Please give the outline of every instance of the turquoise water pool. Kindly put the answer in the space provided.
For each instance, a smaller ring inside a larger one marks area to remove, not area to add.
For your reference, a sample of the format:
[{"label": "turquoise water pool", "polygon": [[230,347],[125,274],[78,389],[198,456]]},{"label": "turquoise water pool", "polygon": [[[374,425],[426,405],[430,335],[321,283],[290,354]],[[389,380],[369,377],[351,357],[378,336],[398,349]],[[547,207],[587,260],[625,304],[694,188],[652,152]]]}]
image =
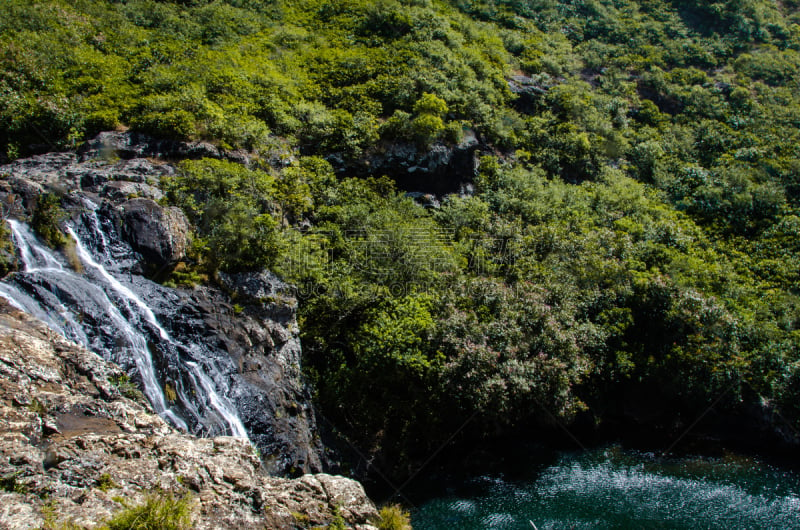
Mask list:
[{"label": "turquoise water pool", "polygon": [[800,475],[796,472],[768,465],[753,459],[734,455],[717,458],[692,457],[664,458],[652,453],[622,450],[618,446],[562,455],[553,463],[534,470],[529,478],[512,480],[499,476],[481,476],[470,479],[440,496],[427,501],[413,511],[414,530],[497,529],[540,529],[695,528],[753,529],[757,528],[800,529]]}]

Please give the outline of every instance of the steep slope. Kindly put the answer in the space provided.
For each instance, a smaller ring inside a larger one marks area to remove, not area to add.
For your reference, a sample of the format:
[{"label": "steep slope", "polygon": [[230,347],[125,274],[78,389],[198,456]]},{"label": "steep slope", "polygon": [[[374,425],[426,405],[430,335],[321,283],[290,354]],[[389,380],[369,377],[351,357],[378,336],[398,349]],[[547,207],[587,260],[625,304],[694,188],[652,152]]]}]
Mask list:
[{"label": "steep slope", "polygon": [[[464,443],[504,435],[537,440],[557,423],[618,434],[632,428],[671,440],[709,426],[712,408],[739,434],[766,417],[776,439],[798,444],[800,375],[800,18],[797,0],[380,0],[195,0],[189,1],[7,0],[0,7],[0,156],[11,161],[43,151],[93,149],[95,133],[114,128],[121,158],[165,157],[178,162],[158,193],[141,182],[94,182],[91,171],[82,185],[126,203],[125,226],[141,226],[152,200],[163,201],[165,224],[180,210],[195,228],[184,261],[149,236],[137,242],[137,251],[163,263],[171,283],[218,284],[226,275],[271,269],[298,294],[298,320],[304,351],[303,366],[326,424],[358,449],[360,467],[407,479],[457,432]],[[40,237],[62,239],[52,213],[73,206],[68,197],[45,199],[36,223]],[[144,162],[103,161],[102,151],[93,162],[131,172]],[[12,260],[7,244],[0,246],[0,271]],[[396,189],[417,191],[426,204],[416,204]],[[749,437],[767,450],[774,450],[773,437]],[[236,299],[225,317],[249,306]],[[197,321],[216,323],[213,310]],[[134,139],[150,134],[146,149]],[[39,190],[19,189],[35,200]]]},{"label": "steep slope", "polygon": [[358,482],[329,475],[308,475],[292,480],[268,476],[252,446],[240,439],[224,437],[202,439],[180,433],[159,418],[126,383],[124,371],[55,333],[40,322],[0,301],[0,478],[0,528],[32,528],[59,521],[93,527],[128,505],[137,505],[148,492],[159,491],[191,496],[192,517],[195,528],[283,528],[330,523],[338,514],[355,528],[368,529],[367,521],[377,513]]}]

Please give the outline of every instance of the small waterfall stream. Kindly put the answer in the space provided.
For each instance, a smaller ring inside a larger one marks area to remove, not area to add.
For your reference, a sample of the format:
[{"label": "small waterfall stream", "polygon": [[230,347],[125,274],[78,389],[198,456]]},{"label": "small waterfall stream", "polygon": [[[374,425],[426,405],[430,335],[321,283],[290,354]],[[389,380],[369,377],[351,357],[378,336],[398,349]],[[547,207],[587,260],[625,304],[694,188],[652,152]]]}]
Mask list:
[{"label": "small waterfall stream", "polygon": [[[180,429],[198,434],[226,435],[247,438],[248,434],[232,403],[220,393],[226,391],[224,368],[214,359],[206,359],[207,348],[190,340],[174,338],[158,320],[153,310],[136,291],[137,285],[123,283],[125,275],[114,271],[119,254],[133,262],[132,251],[99,216],[97,205],[84,198],[85,209],[79,223],[68,226],[67,232],[74,239],[77,256],[85,270],[80,273],[68,268],[63,258],[42,244],[25,224],[14,220],[8,221],[24,268],[0,283],[0,295],[14,306],[39,318],[56,331],[106,358],[119,364],[141,383],[144,393],[156,412]],[[166,289],[152,284],[150,294]],[[167,383],[172,387],[172,395],[164,396]],[[139,284],[148,280],[138,279]]]},{"label": "small waterfall stream", "polygon": [[[82,328],[75,319],[75,315],[53,295],[49,296],[45,293],[47,300],[47,309],[29,294],[12,283],[2,282],[0,286],[0,296],[8,300],[13,306],[38,318],[46,323],[53,329],[71,340],[86,345],[88,340]],[[19,252],[23,266],[23,274],[31,276],[49,276],[54,278],[65,277],[70,275],[50,250],[40,245],[28,226],[15,220],[8,220],[15,245]]]}]

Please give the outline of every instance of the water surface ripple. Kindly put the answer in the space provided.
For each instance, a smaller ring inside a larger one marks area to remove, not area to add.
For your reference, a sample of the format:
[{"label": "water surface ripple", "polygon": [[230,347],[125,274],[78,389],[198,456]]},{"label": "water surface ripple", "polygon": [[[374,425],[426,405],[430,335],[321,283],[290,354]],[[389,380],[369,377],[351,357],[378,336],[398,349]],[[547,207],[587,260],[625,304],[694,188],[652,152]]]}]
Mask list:
[{"label": "water surface ripple", "polygon": [[468,493],[454,493],[430,500],[414,512],[413,521],[415,530],[464,529],[532,529],[531,521],[540,529],[695,528],[718,529],[800,529],[800,474],[770,466],[752,459],[733,455],[718,459],[700,457],[663,459],[653,454],[610,448],[563,455],[553,464],[542,469],[528,480],[512,481],[490,476],[476,477],[460,488]]}]

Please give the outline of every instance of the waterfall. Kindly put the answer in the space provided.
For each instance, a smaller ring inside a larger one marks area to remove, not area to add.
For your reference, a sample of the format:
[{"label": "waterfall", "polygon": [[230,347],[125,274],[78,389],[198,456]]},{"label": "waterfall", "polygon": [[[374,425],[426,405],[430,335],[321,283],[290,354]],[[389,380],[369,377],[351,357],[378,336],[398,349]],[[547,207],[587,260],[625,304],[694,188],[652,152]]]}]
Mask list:
[{"label": "waterfall", "polygon": [[[157,321],[151,309],[134,293],[128,288],[123,285],[106,270],[104,266],[95,261],[91,254],[87,251],[82,241],[75,233],[71,227],[67,227],[68,232],[76,242],[76,248],[78,255],[82,262],[98,272],[102,278],[111,288],[115,292],[127,303],[133,303],[141,312],[149,323],[158,330],[161,338],[165,340],[170,340],[168,334]],[[96,212],[93,213],[96,218]]]},{"label": "waterfall", "polygon": [[[85,345],[88,341],[85,334],[72,313],[61,303],[56,299],[51,300],[51,310],[46,312],[37,301],[14,285],[0,282],[0,295],[16,308],[30,314],[43,321],[50,327],[71,340]],[[41,274],[55,276],[66,274],[62,265],[49,249],[40,245],[28,226],[14,220],[8,220],[14,242],[19,251],[24,272],[30,275]]]},{"label": "waterfall", "polygon": [[88,344],[88,339],[82,328],[75,319],[73,314],[62,304],[55,304],[52,312],[45,311],[37,301],[14,285],[6,283],[0,283],[0,296],[8,301],[10,305],[39,319],[47,324],[50,328],[73,341],[84,345]]},{"label": "waterfall", "polygon": [[[174,338],[159,321],[150,305],[136,292],[143,282],[157,295],[166,289],[138,277],[135,286],[130,279],[124,284],[118,272],[110,271],[117,264],[109,251],[114,245],[114,253],[133,254],[112,229],[106,232],[98,215],[98,205],[84,198],[85,210],[81,217],[81,223],[68,226],[67,231],[75,243],[75,250],[85,270],[81,275],[66,267],[62,258],[40,243],[25,223],[9,221],[24,269],[0,283],[0,295],[14,306],[39,318],[56,331],[128,369],[141,381],[144,393],[156,412],[179,428],[197,433],[226,434],[247,438],[247,432],[232,403],[219,392],[229,390],[226,381],[225,366],[202,345]],[[170,407],[164,390],[168,380],[175,388]]]},{"label": "waterfall", "polygon": [[[210,405],[228,424],[234,436],[247,438],[247,433],[240,419],[235,411],[228,401],[218,395],[214,388],[213,384],[206,374],[201,371],[196,362],[187,362],[186,364],[191,370],[191,374],[195,382],[195,387],[199,387],[203,389]],[[199,379],[199,386],[197,383]]]},{"label": "waterfall", "polygon": [[[117,332],[117,356],[123,355],[132,359],[143,384],[145,394],[156,412],[169,420],[178,427],[187,430],[187,425],[177,414],[168,408],[160,385],[156,377],[151,354],[148,348],[146,337],[127,320],[102,289],[91,283],[84,277],[65,269],[53,251],[41,244],[27,226],[17,221],[9,220],[13,237],[20,254],[23,266],[22,274],[36,285],[46,284],[55,288],[37,292],[39,300],[21,290],[18,286],[6,283],[0,284],[0,292],[12,305],[41,319],[54,330],[90,349],[94,346],[75,317],[60,300],[60,289],[72,286],[72,291],[80,293],[80,297],[101,307],[103,314]],[[70,228],[69,233],[78,241]]]},{"label": "waterfall", "polygon": [[[123,285],[106,270],[102,265],[95,261],[73,229],[68,227],[68,232],[76,242],[76,246],[79,257],[84,264],[96,270],[112,289],[126,301],[135,305],[153,327],[157,329],[162,340],[174,345],[175,341],[171,338],[169,334],[158,322],[151,308],[146,305],[133,291]],[[195,391],[198,395],[203,400],[225,420],[234,436],[247,438],[247,434],[245,429],[234,409],[227,401],[218,395],[212,383],[205,374],[201,372],[196,362],[187,362],[186,365],[190,367],[193,376]],[[101,225],[97,216],[96,208],[91,211],[92,226],[102,234],[102,241],[103,249],[107,248],[108,244],[104,233],[99,229]],[[163,392],[160,397],[163,401]],[[199,394],[196,390],[202,390]]]},{"label": "waterfall", "polygon": [[15,220],[7,220],[12,230],[12,234],[15,244],[20,252],[25,272],[48,271],[63,271],[63,266],[50,250],[40,244],[37,239],[28,226],[21,223]]}]

